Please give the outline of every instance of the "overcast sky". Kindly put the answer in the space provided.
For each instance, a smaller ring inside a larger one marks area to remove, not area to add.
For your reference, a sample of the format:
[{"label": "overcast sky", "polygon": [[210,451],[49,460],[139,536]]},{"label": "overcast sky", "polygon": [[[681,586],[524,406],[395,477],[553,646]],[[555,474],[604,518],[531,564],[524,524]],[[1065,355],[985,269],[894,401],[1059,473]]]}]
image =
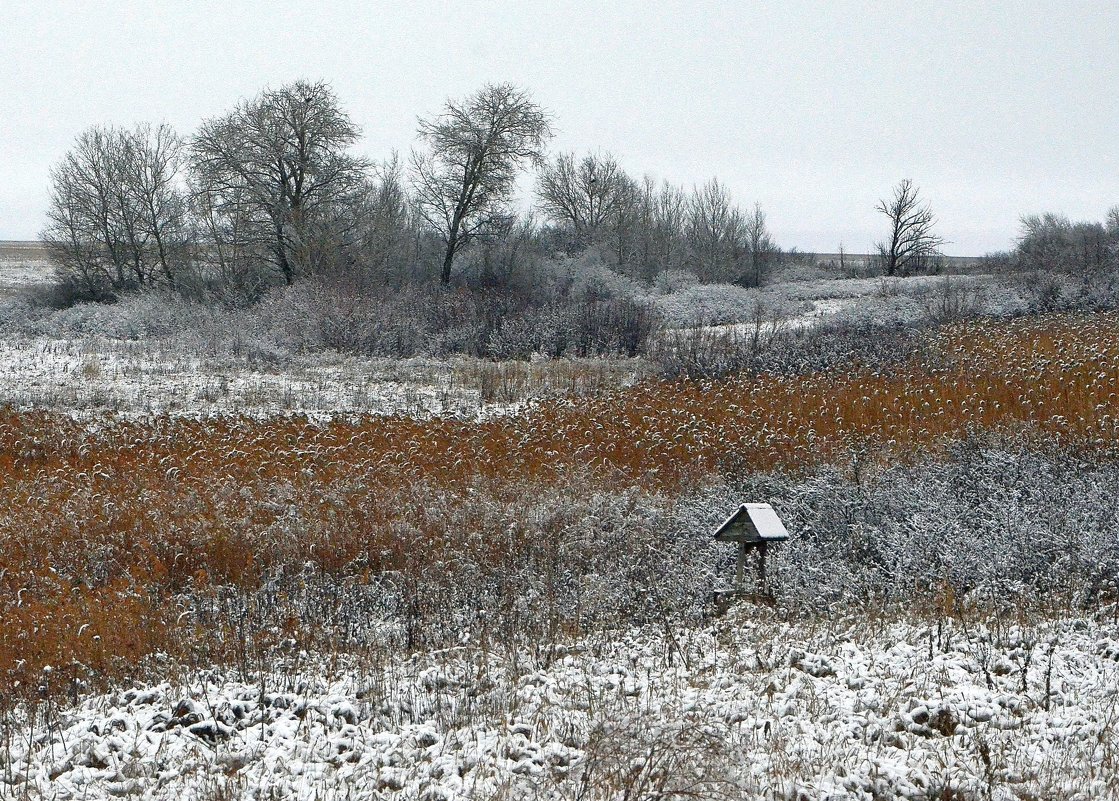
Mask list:
[{"label": "overcast sky", "polygon": [[678,3],[452,2],[154,2],[5,0],[0,37],[0,239],[34,239],[42,225],[51,169],[85,127],[103,123],[168,122],[184,133],[262,88],[301,78],[328,80],[365,136],[359,149],[378,159],[412,147],[417,116],[437,112],[446,98],[464,96],[489,81],[524,85],[556,119],[555,150],[610,151],[635,178],[647,174],[691,187],[717,175],[742,205],[762,202],[779,245],[813,251],[867,251],[884,227],[873,207],[900,178],[912,178],[932,205],[951,254],[970,255],[1011,247],[1022,213],[1060,211],[1075,219],[1099,220],[1119,199],[1119,1],[1053,2],[774,2]]}]

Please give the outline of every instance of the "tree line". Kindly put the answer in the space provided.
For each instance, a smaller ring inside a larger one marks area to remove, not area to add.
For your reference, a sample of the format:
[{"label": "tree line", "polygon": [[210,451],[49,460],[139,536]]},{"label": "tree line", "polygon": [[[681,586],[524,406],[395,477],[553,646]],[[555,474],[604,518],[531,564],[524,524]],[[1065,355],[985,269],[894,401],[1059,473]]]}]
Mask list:
[{"label": "tree line", "polygon": [[[417,141],[409,156],[375,162],[354,153],[361,132],[326,82],[297,81],[241,101],[225,113],[203,120],[194,133],[184,136],[167,125],[95,126],[84,131],[52,171],[47,223],[41,234],[69,302],[113,299],[123,293],[154,288],[237,303],[252,302],[273,286],[290,286],[309,276],[362,290],[433,282],[504,290],[533,285],[535,267],[543,258],[593,251],[607,268],[646,284],[682,271],[701,281],[758,286],[787,255],[775,242],[761,204],[741,208],[717,177],[692,189],[629,175],[608,152],[548,154],[554,122],[523,88],[493,83],[418,120]],[[1015,252],[998,255],[994,262],[1020,269],[1074,271],[1115,264],[1119,250],[1119,210],[1113,210],[1105,223],[1075,223],[1054,214],[1026,216]],[[886,237],[876,246],[875,265],[886,276],[936,271],[945,240],[936,230],[936,217],[908,178],[875,207],[890,221]],[[517,180],[528,167],[536,170],[533,210],[519,211],[513,201]]]},{"label": "tree line", "polygon": [[[629,176],[609,153],[547,153],[553,131],[551,118],[525,90],[509,84],[489,84],[463,100],[449,100],[437,114],[419,119],[416,145],[409,157],[374,162],[353,152],[361,132],[327,83],[298,81],[238,102],[231,110],[203,121],[192,135],[183,136],[167,125],[95,126],[84,131],[52,172],[47,223],[41,235],[62,280],[77,299],[102,300],[151,286],[251,300],[273,285],[290,285],[310,275],[391,286],[413,281],[468,282],[490,287],[509,285],[517,271],[530,269],[532,253],[578,253],[593,247],[608,267],[634,279],[649,281],[674,270],[687,270],[703,281],[729,281],[756,286],[781,252],[771,236],[761,204],[742,210],[717,178],[693,190]],[[537,169],[534,210],[520,213],[513,203],[516,181],[528,166]]]}]

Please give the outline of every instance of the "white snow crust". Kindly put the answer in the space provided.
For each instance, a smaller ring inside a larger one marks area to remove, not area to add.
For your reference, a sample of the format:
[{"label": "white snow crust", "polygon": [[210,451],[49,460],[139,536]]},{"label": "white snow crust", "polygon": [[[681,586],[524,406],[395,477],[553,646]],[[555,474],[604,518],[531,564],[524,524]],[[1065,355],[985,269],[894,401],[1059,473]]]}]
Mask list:
[{"label": "white snow crust", "polygon": [[16,732],[0,759],[0,794],[50,799],[322,798],[528,798],[1083,799],[1119,798],[1116,764],[1119,675],[1119,632],[1114,622],[1085,619],[992,627],[866,621],[785,623],[739,609],[704,629],[652,629],[578,639],[565,647],[492,649],[474,645],[379,661],[344,659],[332,667],[311,659],[256,677],[211,669],[181,685],[162,683],[98,695]]},{"label": "white snow crust", "polygon": [[170,356],[142,343],[59,339],[0,339],[0,402],[21,410],[42,409],[74,414],[112,412],[131,417],[162,415],[197,417],[237,414],[260,419],[287,414],[305,414],[313,418],[328,419],[360,414],[397,415],[424,418],[438,415],[475,419],[512,412],[523,404],[486,403],[478,390],[455,382],[454,362],[437,363],[358,359],[335,355],[309,356],[290,365],[269,369],[251,366],[245,359],[196,357],[185,354]]}]

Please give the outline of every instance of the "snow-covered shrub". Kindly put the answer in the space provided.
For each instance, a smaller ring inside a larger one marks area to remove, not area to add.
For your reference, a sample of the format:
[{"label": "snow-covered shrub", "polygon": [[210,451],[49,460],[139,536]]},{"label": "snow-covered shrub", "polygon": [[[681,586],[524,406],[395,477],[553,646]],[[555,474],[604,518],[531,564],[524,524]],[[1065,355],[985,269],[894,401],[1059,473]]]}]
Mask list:
[{"label": "snow-covered shrub", "polygon": [[986,287],[959,281],[951,276],[945,276],[935,285],[924,290],[918,297],[926,318],[938,322],[948,322],[976,317],[986,309]]},{"label": "snow-covered shrub", "polygon": [[0,299],[0,332],[22,333],[30,329],[33,321],[39,316],[38,309],[24,298],[19,296]]},{"label": "snow-covered shrub", "polygon": [[664,319],[665,326],[676,328],[701,325],[705,326],[735,323],[750,319],[756,315],[756,309],[761,305],[782,316],[790,316],[802,309],[799,305],[773,297],[762,290],[747,288],[732,284],[694,284],[667,295],[651,296],[650,300]]},{"label": "snow-covered shrub", "polygon": [[593,301],[612,298],[633,297],[639,294],[643,288],[640,283],[610,268],[600,254],[592,248],[576,256],[568,257],[559,257],[539,263],[533,295],[538,303],[566,299]]},{"label": "snow-covered shrub", "polygon": [[1080,598],[1094,598],[1119,576],[1119,522],[1113,500],[1119,492],[1119,471],[1114,464],[1081,462],[1073,454],[1015,450],[971,439],[953,448],[949,459],[868,471],[856,480],[830,468],[788,487],[786,496],[774,501],[797,536],[776,556],[782,595],[790,602],[808,605],[875,599],[903,602],[936,594],[946,588],[961,596],[971,593],[987,602],[1020,594],[1071,593]]},{"label": "snow-covered shrub", "polygon": [[231,320],[236,316],[216,307],[154,292],[128,296],[112,303],[84,303],[47,313],[42,311],[24,324],[22,332],[48,338],[98,337],[120,340],[167,340],[197,329],[216,316]]},{"label": "snow-covered shrub", "polygon": [[754,322],[728,328],[703,327],[664,331],[650,348],[649,357],[657,374],[665,378],[718,378],[742,373],[749,374],[807,375],[855,366],[870,370],[891,369],[918,357],[929,366],[935,366],[935,355],[926,349],[922,331],[916,327],[845,318],[832,320],[815,327],[789,330],[779,318],[760,317]]},{"label": "snow-covered shrub", "polygon": [[926,305],[914,296],[898,294],[882,296],[869,296],[857,299],[847,304],[835,314],[835,322],[858,328],[912,326],[926,319]]},{"label": "snow-covered shrub", "polygon": [[685,270],[669,270],[658,274],[655,280],[655,286],[661,293],[668,294],[676,293],[700,284],[698,276],[693,272]]},{"label": "snow-covered shrub", "polygon": [[[369,540],[307,520],[281,518],[252,548],[267,577],[255,591],[198,588],[189,604],[208,626],[242,626],[247,632],[273,630],[284,620],[299,619],[302,636],[355,645],[377,642],[409,647],[446,645],[462,637],[507,641],[638,625],[680,625],[712,614],[712,591],[726,588],[733,577],[735,548],[712,540],[712,531],[744,501],[771,501],[791,532],[790,540],[770,550],[769,589],[783,607],[815,613],[884,605],[911,609],[933,607],[947,595],[985,608],[1015,599],[1069,598],[1079,604],[1114,595],[1119,566],[1119,520],[1112,500],[1119,492],[1119,467],[1105,463],[1069,465],[1067,453],[1042,453],[968,441],[946,459],[851,471],[825,467],[801,478],[779,473],[730,474],[677,496],[631,490],[580,493],[576,476],[568,489],[538,487],[509,493],[478,486],[461,493],[415,486],[404,496],[369,501],[393,509],[388,529]],[[331,493],[350,498],[355,488],[341,483]]]}]

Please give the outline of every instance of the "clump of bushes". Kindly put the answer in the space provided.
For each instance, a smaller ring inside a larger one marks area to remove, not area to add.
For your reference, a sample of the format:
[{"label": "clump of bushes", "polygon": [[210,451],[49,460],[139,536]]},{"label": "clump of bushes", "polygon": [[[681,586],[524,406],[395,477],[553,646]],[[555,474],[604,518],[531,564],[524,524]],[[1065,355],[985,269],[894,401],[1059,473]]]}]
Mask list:
[{"label": "clump of bushes", "polygon": [[574,281],[559,295],[537,297],[508,291],[458,288],[448,290],[426,284],[407,285],[393,290],[362,291],[341,284],[310,280],[266,294],[258,303],[245,307],[226,307],[154,292],[127,296],[114,303],[80,304],[52,311],[26,303],[10,304],[0,322],[9,333],[56,338],[92,336],[180,344],[189,352],[219,355],[257,351],[291,355],[327,350],[356,355],[391,358],[461,355],[503,359],[526,359],[536,355],[549,357],[634,356],[643,353],[659,322],[658,314],[646,303],[605,284]]},{"label": "clump of bushes", "polygon": [[649,356],[656,374],[664,378],[726,378],[737,374],[756,375],[763,373],[790,376],[824,373],[856,366],[875,371],[890,370],[914,361],[929,363],[934,358],[927,347],[928,333],[924,327],[859,324],[843,321],[830,321],[811,328],[790,328],[779,320],[761,320],[725,329],[698,327],[666,332],[649,347]]}]

